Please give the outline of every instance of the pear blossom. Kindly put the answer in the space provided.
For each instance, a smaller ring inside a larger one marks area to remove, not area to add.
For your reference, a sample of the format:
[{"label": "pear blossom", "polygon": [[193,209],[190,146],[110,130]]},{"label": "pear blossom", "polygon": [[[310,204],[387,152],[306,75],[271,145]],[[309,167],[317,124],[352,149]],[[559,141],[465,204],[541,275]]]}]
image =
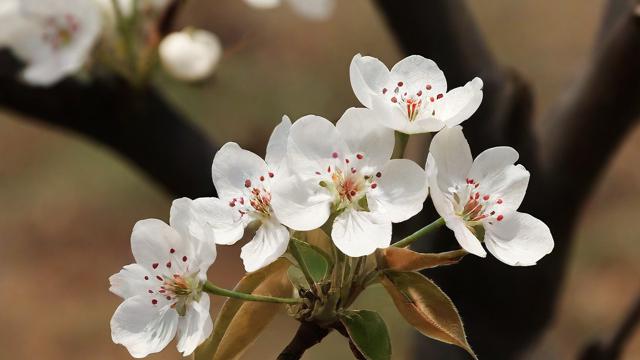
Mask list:
[{"label": "pear blossom", "polygon": [[139,358],[161,351],[178,334],[177,348],[186,357],[211,334],[213,324],[209,312],[210,301],[208,295],[202,291],[208,269],[215,259],[216,255],[215,244],[207,240],[202,236],[205,230],[190,224],[191,213],[190,200],[182,198],[174,201],[170,215],[170,226],[158,219],[141,220],[135,224],[131,238],[131,245],[135,263],[126,266],[118,273],[110,277],[111,286],[110,291],[125,299],[115,312],[111,320],[112,339],[115,343],[124,345],[133,357]]},{"label": "pear blossom", "polygon": [[[170,2],[170,0],[115,0],[124,17],[129,17],[133,15],[135,10],[134,5],[137,3],[138,10],[144,12],[153,12],[158,13],[165,9]],[[115,19],[116,15],[114,7],[113,0],[95,0],[102,8],[109,19]]]},{"label": "pear blossom", "polygon": [[352,60],[350,67],[350,79],[353,90],[357,98],[365,107],[375,110],[376,119],[385,126],[407,134],[434,132],[444,127],[454,127],[470,117],[478,108],[482,100],[483,81],[477,77],[468,82],[465,86],[456,88],[447,92],[447,82],[444,74],[433,61],[418,55],[409,56],[395,64],[390,71],[378,58],[356,54]]},{"label": "pear blossom", "polygon": [[163,39],[159,46],[159,57],[164,68],[167,72],[178,80],[187,81],[198,81],[203,80],[210,76],[215,69],[220,59],[222,52],[222,46],[217,36],[209,31],[193,29],[188,28],[182,31],[171,33]]},{"label": "pear blossom", "polygon": [[65,77],[78,71],[85,64],[92,49],[101,32],[101,19],[99,7],[94,1],[80,0],[6,0],[0,11],[0,22],[4,25],[0,37],[0,47],[9,47],[17,57],[26,63],[26,67],[22,74],[25,81],[31,84],[45,86],[51,85]]},{"label": "pear blossom", "polygon": [[487,254],[480,243],[482,238],[488,250],[497,258],[504,263],[515,266],[526,266],[533,265],[545,255],[551,252],[555,244],[549,229],[543,222],[528,214],[516,211],[523,200],[528,185],[529,173],[522,165],[514,165],[518,158],[518,152],[510,147],[495,147],[484,151],[473,160],[469,146],[460,126],[448,129],[444,129],[433,137],[427,162],[427,171],[432,199],[436,209],[445,221],[447,227],[453,231],[457,240],[465,250],[483,258]]},{"label": "pear blossom", "polygon": [[291,122],[286,115],[274,130],[267,146],[266,160],[232,142],[225,144],[217,153],[213,161],[212,170],[213,181],[219,197],[201,198],[194,200],[192,206],[199,226],[211,228],[216,244],[232,245],[242,238],[246,227],[253,224],[258,226],[254,237],[241,248],[241,255],[246,271],[253,272],[273,262],[286,251],[290,237],[289,231],[280,221],[271,205],[272,198],[271,189],[274,183],[281,180],[287,173],[283,160],[287,151],[287,139]]},{"label": "pear blossom", "polygon": [[373,111],[362,108],[352,108],[347,110],[335,126],[324,118],[311,115],[303,117],[292,125],[289,136],[287,154],[287,165],[294,175],[277,183],[273,190],[272,205],[282,223],[295,230],[306,231],[320,227],[333,215],[335,219],[332,224],[331,236],[337,248],[345,254],[354,257],[371,254],[377,248],[389,247],[391,240],[391,224],[409,219],[420,211],[428,193],[428,188],[423,169],[414,162],[404,159],[390,160],[394,146],[394,134],[392,130],[369,120]]},{"label": "pear blossom", "polygon": [[[335,0],[287,0],[287,1],[294,11],[307,18],[314,20],[324,20],[330,17],[335,7]],[[266,9],[274,8],[281,5],[284,0],[244,0],[250,5],[257,8]]]}]

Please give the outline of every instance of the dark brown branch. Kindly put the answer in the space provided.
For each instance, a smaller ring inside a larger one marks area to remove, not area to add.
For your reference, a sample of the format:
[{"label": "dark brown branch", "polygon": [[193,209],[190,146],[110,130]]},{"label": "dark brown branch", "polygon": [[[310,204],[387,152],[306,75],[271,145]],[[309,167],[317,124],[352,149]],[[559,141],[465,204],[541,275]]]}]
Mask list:
[{"label": "dark brown branch", "polygon": [[579,358],[581,360],[615,360],[621,358],[624,348],[639,325],[640,321],[640,295],[635,301],[627,315],[624,318],[618,329],[614,334],[611,340],[607,342],[603,341],[597,341],[590,344],[582,353]]},{"label": "dark brown branch", "polygon": [[297,360],[301,358],[305,351],[322,341],[329,333],[330,329],[320,327],[314,323],[308,322],[301,322],[301,323],[294,337],[277,358],[279,360]]},{"label": "dark brown branch", "polygon": [[9,61],[6,54],[0,56],[0,107],[43,123],[74,132],[112,148],[141,169],[152,179],[173,195],[195,197],[215,194],[210,175],[211,162],[216,149],[203,132],[184,118],[153,89],[136,90],[120,79],[98,80],[87,84],[72,80],[65,80],[52,87],[46,88],[28,86],[14,78],[16,62]]}]

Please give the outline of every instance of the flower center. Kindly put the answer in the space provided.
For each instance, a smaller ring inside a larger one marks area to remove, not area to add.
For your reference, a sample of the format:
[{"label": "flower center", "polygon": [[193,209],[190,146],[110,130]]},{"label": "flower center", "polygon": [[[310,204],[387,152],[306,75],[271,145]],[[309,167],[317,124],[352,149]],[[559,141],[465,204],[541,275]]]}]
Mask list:
[{"label": "flower center", "polygon": [[70,44],[73,40],[80,28],[80,23],[74,15],[70,14],[63,14],[65,15],[55,17],[51,16],[46,18],[44,24],[43,41],[51,46],[51,49],[58,50]]},{"label": "flower center", "polygon": [[365,155],[358,153],[349,157],[342,158],[338,152],[333,152],[331,157],[335,161],[321,171],[316,171],[315,174],[321,178],[319,185],[327,189],[334,197],[334,205],[336,212],[349,207],[352,207],[358,210],[368,211],[368,206],[366,198],[366,194],[369,190],[377,187],[377,179],[381,177],[382,173],[378,172],[373,176],[365,172],[364,162]]},{"label": "flower center", "polygon": [[473,231],[475,226],[482,225],[485,221],[492,225],[494,221],[501,221],[505,218],[500,212],[501,205],[503,204],[503,200],[491,194],[478,191],[480,184],[473,179],[466,179],[466,184],[460,189],[453,194],[456,205],[456,214],[464,220],[469,228]]},{"label": "flower center", "polygon": [[397,107],[405,116],[411,122],[418,118],[421,112],[430,112],[431,116],[436,116],[435,102],[443,98],[443,94],[439,93],[435,94],[431,85],[427,83],[424,87],[420,86],[416,87],[407,86],[403,81],[398,81],[392,91],[385,87],[382,90],[382,94],[387,97],[394,107]]},{"label": "flower center", "polygon": [[245,189],[245,195],[240,197],[232,198],[229,202],[229,206],[237,209],[241,218],[248,214],[256,215],[262,218],[267,218],[271,217],[272,211],[270,203],[271,201],[271,194],[264,181],[268,178],[272,178],[276,175],[272,172],[268,172],[267,174],[259,176],[257,179],[245,179],[243,186]]}]

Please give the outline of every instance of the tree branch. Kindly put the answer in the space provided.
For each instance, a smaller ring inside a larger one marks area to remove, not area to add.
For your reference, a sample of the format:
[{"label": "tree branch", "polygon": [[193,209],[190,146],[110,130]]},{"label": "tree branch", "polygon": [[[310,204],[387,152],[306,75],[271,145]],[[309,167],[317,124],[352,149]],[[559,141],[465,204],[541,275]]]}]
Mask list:
[{"label": "tree branch", "polygon": [[306,350],[319,343],[329,334],[330,329],[320,327],[314,323],[302,321],[294,337],[277,358],[279,360],[296,360],[300,359]]},{"label": "tree branch", "polygon": [[151,178],[175,196],[195,197],[213,195],[215,191],[211,181],[210,168],[216,148],[202,132],[177,112],[153,89],[138,90],[131,87],[122,79],[102,79],[87,83],[68,79],[48,88],[29,86],[14,78],[17,63],[4,54],[0,54],[0,106],[43,123],[75,132],[114,149],[145,172]]}]

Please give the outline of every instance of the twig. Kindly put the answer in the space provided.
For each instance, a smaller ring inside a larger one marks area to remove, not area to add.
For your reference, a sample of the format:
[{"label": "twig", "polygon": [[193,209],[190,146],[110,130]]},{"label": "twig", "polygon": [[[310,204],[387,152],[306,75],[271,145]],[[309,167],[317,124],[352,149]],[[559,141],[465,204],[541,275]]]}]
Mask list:
[{"label": "twig", "polygon": [[281,360],[296,360],[300,359],[306,350],[319,343],[327,336],[331,329],[323,328],[311,322],[302,322],[294,336],[294,337],[291,341],[279,355],[276,359]]}]

